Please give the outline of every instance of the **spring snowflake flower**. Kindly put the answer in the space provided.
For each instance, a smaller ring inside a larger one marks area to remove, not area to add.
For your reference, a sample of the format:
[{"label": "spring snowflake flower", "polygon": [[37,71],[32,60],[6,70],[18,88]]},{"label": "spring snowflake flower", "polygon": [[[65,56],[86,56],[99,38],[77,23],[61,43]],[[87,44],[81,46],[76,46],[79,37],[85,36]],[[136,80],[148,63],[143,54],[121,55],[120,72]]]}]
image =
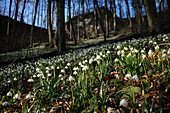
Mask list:
[{"label": "spring snowflake flower", "polygon": [[102,56],[97,55],[96,59],[99,60],[103,59],[100,57]]},{"label": "spring snowflake flower", "polygon": [[73,72],[74,75],[78,75],[78,72],[76,71]]},{"label": "spring snowflake flower", "polygon": [[19,94],[17,94],[12,98],[15,99],[16,99],[20,98]]},{"label": "spring snowflake flower", "polygon": [[32,94],[28,94],[26,97],[26,99],[29,99],[30,100],[32,96],[30,95]]},{"label": "spring snowflake flower", "polygon": [[12,80],[16,81],[18,79],[16,77]]},{"label": "spring snowflake flower", "polygon": [[152,55],[153,53],[151,49],[148,51],[148,55]]},{"label": "spring snowflake flower", "polygon": [[86,71],[90,68],[88,66],[84,66],[82,70],[82,71]]},{"label": "spring snowflake flower", "polygon": [[126,56],[129,57],[133,54],[130,53]]},{"label": "spring snowflake flower", "polygon": [[53,66],[51,66],[51,69],[55,69],[55,67]]},{"label": "spring snowflake flower", "polygon": [[112,52],[108,51],[107,50],[107,54],[110,54]]},{"label": "spring snowflake flower", "polygon": [[81,70],[77,67],[74,67],[73,70],[76,71]]},{"label": "spring snowflake flower", "polygon": [[2,106],[6,106],[9,105],[9,102],[5,101],[6,102],[3,102]]},{"label": "spring snowflake flower", "polygon": [[123,47],[125,48],[123,49],[127,51],[129,49],[127,47]]},{"label": "spring snowflake flower", "polygon": [[120,45],[117,45],[117,49],[121,49]]},{"label": "spring snowflake flower", "polygon": [[124,99],[123,98],[120,102],[119,106],[127,106],[128,104],[128,102]]},{"label": "spring snowflake flower", "polygon": [[75,79],[71,76],[69,76],[69,81],[73,81]]},{"label": "spring snowflake flower", "polygon": [[71,63],[67,63],[67,66],[71,66]]},{"label": "spring snowflake flower", "polygon": [[146,57],[146,55],[144,54],[142,54],[142,59],[145,59]]},{"label": "spring snowflake flower", "polygon": [[155,50],[159,50],[159,46],[157,45],[155,48]]},{"label": "spring snowflake flower", "polygon": [[120,55],[121,53],[121,51],[117,51],[117,54]]},{"label": "spring snowflake flower", "polygon": [[131,77],[131,75],[130,74],[126,74],[125,77],[126,78],[130,79]]},{"label": "spring snowflake flower", "polygon": [[12,96],[12,92],[10,90],[7,94],[8,97],[11,97]]},{"label": "spring snowflake flower", "polygon": [[68,69],[68,66],[65,66],[65,69]]},{"label": "spring snowflake flower", "polygon": [[50,70],[50,68],[48,67],[44,68],[47,70]]},{"label": "spring snowflake flower", "polygon": [[92,57],[89,61],[89,64],[92,64],[94,60],[93,59]]},{"label": "spring snowflake flower", "polygon": [[141,49],[141,53],[144,53],[146,51],[142,50]]},{"label": "spring snowflake flower", "polygon": [[48,73],[47,76],[51,76],[53,74]]},{"label": "spring snowflake flower", "polygon": [[64,75],[65,72],[64,68],[63,70],[62,68],[61,73],[63,73]]},{"label": "spring snowflake flower", "polygon": [[31,78],[26,81],[28,82],[33,82],[35,81]]},{"label": "spring snowflake flower", "polygon": [[57,69],[60,69],[59,65],[58,67],[57,65]]},{"label": "spring snowflake flower", "polygon": [[138,81],[139,79],[137,75],[135,75],[131,78],[134,80]]},{"label": "spring snowflake flower", "polygon": [[114,62],[118,62],[120,60],[116,58],[114,61]]},{"label": "spring snowflake flower", "polygon": [[162,57],[163,58],[168,58],[167,54],[163,54]]},{"label": "spring snowflake flower", "polygon": [[119,79],[119,75],[117,74],[113,75],[115,76],[115,78]]},{"label": "spring snowflake flower", "polygon": [[168,50],[164,49],[163,48],[162,53],[166,53],[167,51]]}]

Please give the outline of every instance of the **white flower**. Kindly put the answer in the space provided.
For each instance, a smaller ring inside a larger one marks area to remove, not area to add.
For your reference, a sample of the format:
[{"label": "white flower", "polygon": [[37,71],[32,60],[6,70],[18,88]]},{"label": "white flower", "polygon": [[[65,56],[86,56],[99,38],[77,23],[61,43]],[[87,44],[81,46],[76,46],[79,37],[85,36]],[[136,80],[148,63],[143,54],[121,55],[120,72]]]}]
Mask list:
[{"label": "white flower", "polygon": [[69,76],[69,81],[73,81],[75,79],[71,76]]},{"label": "white flower", "polygon": [[119,75],[117,74],[113,75],[115,76],[115,78],[119,79]]},{"label": "white flower", "polygon": [[146,55],[144,54],[142,54],[142,59],[145,59],[146,57]]},{"label": "white flower", "polygon": [[47,70],[50,70],[50,68],[48,67],[44,68]]},{"label": "white flower", "polygon": [[118,62],[120,60],[116,58],[114,61],[114,62]]},{"label": "white flower", "polygon": [[157,45],[155,48],[155,50],[159,50],[159,46]]},{"label": "white flower", "polygon": [[82,71],[86,71],[90,68],[88,66],[84,66],[82,70]]},{"label": "white flower", "polygon": [[55,67],[53,66],[51,66],[51,69],[55,69]]},{"label": "white flower", "polygon": [[163,58],[168,58],[167,54],[163,54],[162,57]]},{"label": "white flower", "polygon": [[123,49],[127,51],[129,49],[127,47],[123,47],[125,48]]},{"label": "white flower", "polygon": [[121,53],[121,51],[117,51],[117,54],[120,55]]},{"label": "white flower", "polygon": [[12,80],[16,81],[18,79],[16,77]]},{"label": "white flower", "polygon": [[164,49],[163,48],[162,53],[166,53],[167,51],[168,50]]},{"label": "white flower", "polygon": [[67,63],[67,66],[71,66],[71,63]]},{"label": "white flower", "polygon": [[17,94],[12,98],[15,99],[16,99],[20,98],[19,94]]},{"label": "white flower", "polygon": [[68,66],[65,66],[65,69],[68,69]]},{"label": "white flower", "polygon": [[124,99],[123,98],[120,102],[119,106],[127,106],[128,104],[128,102]]},{"label": "white flower", "polygon": [[77,67],[74,67],[73,70],[76,71],[81,70]]},{"label": "white flower", "polygon": [[2,106],[6,106],[10,104],[6,101],[4,102],[3,102]]},{"label": "white flower", "polygon": [[73,72],[74,75],[78,75],[78,72],[76,71]]},{"label": "white flower", "polygon": [[112,52],[108,51],[107,50],[107,54],[110,54]]},{"label": "white flower", "polygon": [[58,65],[57,68],[58,69],[60,69]]},{"label": "white flower", "polygon": [[28,94],[26,97],[26,99],[31,99],[32,95],[31,97],[31,94]]},{"label": "white flower", "polygon": [[152,55],[153,53],[151,49],[150,49],[148,53],[148,55]]},{"label": "white flower", "polygon": [[89,64],[92,64],[94,60],[93,59],[92,57],[89,61]]},{"label": "white flower", "polygon": [[60,77],[62,77],[61,73],[59,76]]},{"label": "white flower", "polygon": [[144,53],[146,51],[142,50],[141,49],[141,53]]},{"label": "white flower", "polygon": [[61,73],[65,73],[65,70],[63,69],[62,68]]},{"label": "white flower", "polygon": [[37,75],[33,75],[34,79],[36,76]]},{"label": "white flower", "polygon": [[12,96],[12,92],[10,90],[7,94],[7,96],[11,96],[10,97]]},{"label": "white flower", "polygon": [[134,80],[138,81],[139,79],[137,75],[135,75],[131,78]]},{"label": "white flower", "polygon": [[124,50],[122,50],[121,53],[124,54],[125,54]]},{"label": "white flower", "polygon": [[121,49],[120,45],[117,45],[117,49]]},{"label": "white flower", "polygon": [[31,78],[26,81],[28,82],[33,82],[35,81]]},{"label": "white flower", "polygon": [[133,54],[130,53],[126,56],[129,57]]},{"label": "white flower", "polygon": [[103,59],[100,57],[102,56],[97,55],[96,59],[99,60]]},{"label": "white flower", "polygon": [[131,75],[130,74],[126,74],[125,77],[126,78],[130,79],[131,77]]},{"label": "white flower", "polygon": [[53,74],[48,73],[47,76],[51,76]]}]

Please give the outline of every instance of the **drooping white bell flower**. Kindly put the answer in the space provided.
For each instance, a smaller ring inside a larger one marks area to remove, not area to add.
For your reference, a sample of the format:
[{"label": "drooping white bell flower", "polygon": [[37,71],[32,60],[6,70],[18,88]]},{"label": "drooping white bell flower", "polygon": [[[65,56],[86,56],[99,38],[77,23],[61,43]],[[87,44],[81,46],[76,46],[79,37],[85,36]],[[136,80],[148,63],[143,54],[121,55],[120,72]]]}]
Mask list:
[{"label": "drooping white bell flower", "polygon": [[3,102],[2,106],[6,106],[9,105],[9,102],[5,101],[6,102]]},{"label": "drooping white bell flower", "polygon": [[28,94],[26,97],[26,99],[29,99],[30,100],[32,96],[30,95],[32,94]]},{"label": "drooping white bell flower", "polygon": [[12,96],[12,92],[10,90],[7,94],[7,96],[11,97]]},{"label": "drooping white bell flower", "polygon": [[128,104],[128,102],[124,99],[123,98],[120,102],[119,106],[127,106]]},{"label": "drooping white bell flower", "polygon": [[137,75],[135,75],[131,78],[134,80],[138,81],[139,79]]}]

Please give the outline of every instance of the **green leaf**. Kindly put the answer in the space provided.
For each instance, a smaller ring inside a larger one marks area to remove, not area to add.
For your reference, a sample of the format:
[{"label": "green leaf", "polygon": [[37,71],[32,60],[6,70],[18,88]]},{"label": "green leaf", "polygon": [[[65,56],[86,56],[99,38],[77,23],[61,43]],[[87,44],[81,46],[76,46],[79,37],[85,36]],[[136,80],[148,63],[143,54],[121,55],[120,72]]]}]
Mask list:
[{"label": "green leaf", "polygon": [[162,113],[162,98],[161,100],[162,96],[160,93],[159,98],[159,109],[160,113]]},{"label": "green leaf", "polygon": [[150,112],[152,112],[154,107],[155,99],[156,101],[157,93],[155,97],[153,100],[151,105]]}]

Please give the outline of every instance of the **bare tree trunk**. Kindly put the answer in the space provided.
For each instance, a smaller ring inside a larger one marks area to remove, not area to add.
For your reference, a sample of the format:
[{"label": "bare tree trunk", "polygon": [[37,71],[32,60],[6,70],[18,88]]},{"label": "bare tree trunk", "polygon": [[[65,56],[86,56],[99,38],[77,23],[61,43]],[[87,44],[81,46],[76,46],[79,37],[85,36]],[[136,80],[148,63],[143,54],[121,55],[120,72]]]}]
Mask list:
[{"label": "bare tree trunk", "polygon": [[53,30],[54,18],[54,12],[55,6],[55,2],[53,0],[52,12],[52,21],[51,19],[52,30]]},{"label": "bare tree trunk", "polygon": [[71,7],[70,3],[71,5],[71,0],[68,0],[68,5],[69,11],[69,15],[70,29],[70,39],[72,39],[72,35],[73,33],[73,37],[74,39],[76,45],[77,43],[77,41],[75,35],[72,21],[71,16]]},{"label": "bare tree trunk", "polygon": [[14,39],[16,34],[14,34],[14,33],[16,29],[15,29],[18,15],[18,12],[20,0],[17,0],[16,8],[14,21],[13,25],[12,34],[10,38],[11,38],[10,41],[11,39],[11,44],[13,48],[14,46]]},{"label": "bare tree trunk", "polygon": [[5,17],[6,7],[6,0],[5,1],[5,5],[3,14]]},{"label": "bare tree trunk", "polygon": [[122,18],[122,14],[121,5],[121,0],[118,1],[119,8],[119,12],[120,18]]},{"label": "bare tree trunk", "polygon": [[86,39],[87,39],[86,34],[86,28],[85,21],[84,8],[84,0],[82,0],[81,4],[82,6],[82,16],[83,20],[82,18],[83,22],[83,38]]},{"label": "bare tree trunk", "polygon": [[[80,16],[78,16],[78,23],[77,21],[78,25],[77,23],[78,30],[77,28],[78,32],[77,30],[78,34],[77,32],[78,36],[78,40],[80,40]],[[79,8],[78,11],[78,15],[80,15],[80,1],[78,1]]]},{"label": "bare tree trunk", "polygon": [[65,0],[60,0],[56,2],[60,2],[58,3],[59,5],[58,9],[59,7],[58,15],[58,35],[59,41],[58,46],[58,50],[60,54],[64,52],[66,48],[65,41],[65,21],[64,12],[65,14],[64,10],[65,6],[64,8],[65,4]]},{"label": "bare tree trunk", "polygon": [[160,31],[155,28],[158,27],[154,24],[156,24],[154,19],[156,19],[156,11],[155,0],[150,1],[152,0],[144,0],[145,5],[145,9],[147,17],[149,28],[149,32],[151,33]]},{"label": "bare tree trunk", "polygon": [[37,7],[38,7],[39,0],[36,0],[36,2],[35,9],[33,22],[31,27],[30,40],[30,46],[33,47],[33,34],[35,23],[37,11]]},{"label": "bare tree trunk", "polygon": [[137,27],[138,34],[140,34],[141,30],[141,24],[140,13],[138,4],[140,3],[137,3],[137,0],[134,0],[136,12],[136,15]]},{"label": "bare tree trunk", "polygon": [[24,5],[22,10],[20,22],[22,23],[23,21],[23,15],[25,10],[26,0],[24,0]]},{"label": "bare tree trunk", "polygon": [[58,44],[58,22],[59,14],[58,16],[59,12],[58,14],[59,10],[59,4],[56,0],[56,24],[55,35],[53,39],[53,44],[55,49],[58,45],[55,44]]},{"label": "bare tree trunk", "polygon": [[95,34],[98,38],[98,33],[97,24],[98,26],[97,21],[98,23],[97,18],[97,13],[95,0],[93,0],[94,8],[94,15],[95,27]]},{"label": "bare tree trunk", "polygon": [[107,4],[107,0],[105,0],[105,9],[106,7],[105,12],[105,27],[106,31],[105,29],[106,33],[106,37],[110,36],[109,35],[109,28],[108,15],[108,11]]},{"label": "bare tree trunk", "polygon": [[116,9],[115,0],[113,0],[113,4],[114,8],[113,11],[113,15],[114,27],[114,31],[116,35],[117,33],[117,28],[116,15]]},{"label": "bare tree trunk", "polygon": [[75,4],[74,0],[72,0],[73,6],[73,17],[74,17],[76,13],[75,12]]},{"label": "bare tree trunk", "polygon": [[11,11],[12,4],[12,0],[10,0],[9,13],[8,21],[7,28],[7,35],[8,37],[10,33],[9,32],[10,25],[9,27],[10,23]]},{"label": "bare tree trunk", "polygon": [[128,16],[127,14],[129,22],[130,31],[133,32],[132,25],[132,21],[130,16],[129,5],[128,0],[125,0],[126,5],[127,9]]},{"label": "bare tree trunk", "polygon": [[51,19],[51,0],[48,0],[48,4],[47,13],[48,17],[47,15],[48,19],[47,17],[48,21],[47,24],[48,22],[48,29],[49,41],[49,45],[52,41],[52,32]]},{"label": "bare tree trunk", "polygon": [[100,22],[101,27],[104,34],[104,41],[106,41],[106,33],[103,22],[101,19],[101,15],[99,14],[102,14],[99,9],[98,1],[96,0],[97,8],[97,15]]}]

